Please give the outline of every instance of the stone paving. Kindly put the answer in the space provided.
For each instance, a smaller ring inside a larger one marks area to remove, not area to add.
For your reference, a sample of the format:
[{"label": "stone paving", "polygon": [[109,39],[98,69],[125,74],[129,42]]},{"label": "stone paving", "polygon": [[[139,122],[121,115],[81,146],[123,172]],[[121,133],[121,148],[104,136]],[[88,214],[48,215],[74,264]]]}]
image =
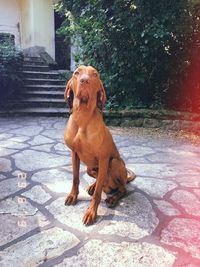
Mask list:
[{"label": "stone paving", "polygon": [[110,128],[116,143],[128,167],[137,173],[137,179],[128,185],[128,192],[115,209],[108,209],[105,204],[105,195],[103,195],[98,212],[97,224],[87,227],[82,224],[82,217],[88,206],[91,198],[85,191],[86,187],[94,180],[86,175],[84,166],[81,166],[81,180],[79,200],[76,206],[65,206],[64,201],[66,194],[70,190],[72,181],[72,172],[70,152],[63,143],[63,135],[66,119],[58,118],[25,118],[0,118],[0,125],[0,266],[4,267],[67,266],[83,267],[100,266],[119,267],[123,266],[144,267],[169,267],[174,266],[195,267],[200,266],[200,166],[199,162],[200,154],[200,141],[191,142],[189,137],[185,138],[178,134],[157,130],[138,128],[126,129]]}]

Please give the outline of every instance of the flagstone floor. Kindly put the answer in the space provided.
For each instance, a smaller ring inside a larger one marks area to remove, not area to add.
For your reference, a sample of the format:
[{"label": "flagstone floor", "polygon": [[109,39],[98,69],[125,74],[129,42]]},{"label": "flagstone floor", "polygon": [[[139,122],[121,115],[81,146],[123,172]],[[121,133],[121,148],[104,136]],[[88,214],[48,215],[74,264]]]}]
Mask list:
[{"label": "flagstone floor", "polygon": [[79,200],[76,206],[64,206],[64,200],[71,187],[72,179],[72,170],[70,152],[65,146],[63,140],[63,135],[66,119],[60,118],[40,118],[23,117],[19,118],[0,118],[0,267],[66,266],[83,267],[101,266],[130,267],[169,267],[174,266],[195,267],[200,266],[200,140],[193,136],[156,130],[138,128],[126,129],[111,127],[111,131],[122,156],[128,168],[132,169],[137,175],[136,180],[127,186],[128,190],[127,196],[122,199],[115,209],[108,209],[105,204],[105,195],[102,196],[96,224],[87,227],[82,224],[82,217],[88,206],[91,198],[85,190],[93,180],[85,174],[85,166],[81,165],[81,179]]}]

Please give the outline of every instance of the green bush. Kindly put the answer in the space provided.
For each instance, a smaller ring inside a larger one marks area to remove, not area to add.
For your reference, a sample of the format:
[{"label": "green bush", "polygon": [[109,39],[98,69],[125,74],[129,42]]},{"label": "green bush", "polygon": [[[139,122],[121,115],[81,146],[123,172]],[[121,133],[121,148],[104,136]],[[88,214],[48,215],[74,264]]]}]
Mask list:
[{"label": "green bush", "polygon": [[[82,1],[80,0],[62,0],[55,6],[61,14],[67,16],[59,32],[67,37],[71,36],[73,40],[82,40],[79,44],[80,48],[79,52],[76,56],[77,62],[81,62],[92,65],[99,70],[107,91],[109,98],[109,108],[116,107],[169,107],[195,111],[200,109],[200,103],[199,99],[194,92],[199,88],[200,79],[196,79],[194,83],[190,88],[186,88],[185,85],[196,62],[193,55],[194,49],[199,55],[199,17],[197,13],[195,16],[195,9],[188,0],[162,0],[158,1],[152,0],[113,0],[109,1],[91,0]],[[194,100],[196,106],[194,109]],[[189,95],[187,90],[190,90]]]},{"label": "green bush", "polygon": [[1,97],[0,99],[3,100],[13,96],[14,95],[16,95],[19,91],[22,85],[22,77],[21,73],[23,62],[23,55],[21,51],[16,48],[12,44],[5,42],[1,42],[0,45],[0,93]]}]

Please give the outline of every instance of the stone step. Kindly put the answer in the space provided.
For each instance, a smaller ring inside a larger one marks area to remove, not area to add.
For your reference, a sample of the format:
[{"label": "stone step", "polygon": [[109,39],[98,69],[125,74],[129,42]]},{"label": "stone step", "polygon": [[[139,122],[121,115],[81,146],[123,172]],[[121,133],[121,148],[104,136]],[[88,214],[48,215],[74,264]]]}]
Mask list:
[{"label": "stone step", "polygon": [[22,102],[32,102],[37,103],[44,102],[48,103],[46,102],[52,103],[56,103],[54,104],[58,103],[62,103],[62,104],[64,103],[64,99],[62,98],[52,98],[36,97],[30,97],[26,99],[22,99]]},{"label": "stone step", "polygon": [[45,85],[28,85],[24,86],[24,91],[49,91],[47,92],[52,91],[59,91],[64,93],[66,85],[47,85],[43,84]]},{"label": "stone step", "polygon": [[58,72],[52,71],[45,72],[35,71],[23,71],[23,74],[25,78],[44,79],[58,79],[59,81],[60,74]]},{"label": "stone step", "polygon": [[27,98],[35,98],[39,97],[50,98],[63,99],[64,95],[64,93],[59,91],[37,91],[31,90],[33,91],[26,91],[23,93],[23,97],[24,99]]},{"label": "stone step", "polygon": [[0,110],[0,115],[1,117],[12,116],[46,116],[48,117],[53,116],[64,117],[68,117],[69,115],[69,109],[67,108],[30,108],[26,107],[28,108],[16,108],[5,110]]},{"label": "stone step", "polygon": [[13,109],[30,108],[62,108],[66,108],[68,107],[66,103],[64,102],[33,102],[29,102],[24,100],[24,101],[17,102],[13,103],[7,103],[5,110]]},{"label": "stone step", "polygon": [[45,72],[49,71],[49,69],[48,65],[38,65],[24,64],[23,66],[23,70],[26,71],[34,71]]},{"label": "stone step", "polygon": [[31,66],[48,66],[46,62],[42,61],[40,62],[28,61],[24,61],[23,66],[28,66],[26,65]]},{"label": "stone step", "polygon": [[8,101],[7,100],[5,104],[1,103],[1,108],[9,109],[18,108],[31,107],[35,108],[42,107],[53,107],[57,108],[61,107],[67,107],[67,105],[65,101],[64,100],[63,94],[59,95],[44,95],[40,94],[40,95],[23,94],[23,96],[20,96],[19,94],[18,98],[13,99]]},{"label": "stone step", "polygon": [[43,107],[48,108],[46,107],[63,108],[67,108],[67,105],[62,97],[61,99],[49,98],[38,97],[36,98],[30,98],[22,99],[22,100],[18,102],[17,101],[10,107],[20,108],[24,107],[37,108]]},{"label": "stone step", "polygon": [[23,89],[20,95],[16,98],[7,102],[3,105],[1,110],[0,115],[8,115],[15,116],[13,115],[42,116],[67,116],[68,110],[69,112],[67,105],[64,100],[64,92],[66,85],[66,81],[59,79],[60,75],[58,71],[50,71],[48,65],[40,58],[33,57],[29,58],[26,57],[24,60],[23,69],[23,78],[24,84]]},{"label": "stone step", "polygon": [[64,85],[67,83],[63,80],[53,79],[46,79],[30,78],[26,78],[22,80],[24,80],[25,87],[27,85],[46,85],[44,84],[48,85],[46,84],[51,85]]},{"label": "stone step", "polygon": [[24,59],[24,63],[28,63],[32,64],[33,63],[37,64],[41,63],[42,64],[46,64],[46,62],[40,57],[29,57],[25,56]]}]

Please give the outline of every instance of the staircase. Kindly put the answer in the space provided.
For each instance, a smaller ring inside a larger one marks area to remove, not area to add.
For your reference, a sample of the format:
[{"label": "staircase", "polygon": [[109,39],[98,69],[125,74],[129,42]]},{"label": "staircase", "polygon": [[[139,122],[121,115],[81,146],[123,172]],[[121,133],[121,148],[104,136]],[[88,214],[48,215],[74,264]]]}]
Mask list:
[{"label": "staircase", "polygon": [[37,57],[24,57],[23,74],[23,80],[24,84],[22,90],[22,92],[17,99],[11,100],[7,103],[3,110],[0,110],[0,114],[11,115],[21,115],[44,116],[65,116],[69,111],[64,100],[64,92],[66,84],[66,80],[63,80],[59,72],[55,70],[54,71],[50,70],[48,65],[41,58]]}]

